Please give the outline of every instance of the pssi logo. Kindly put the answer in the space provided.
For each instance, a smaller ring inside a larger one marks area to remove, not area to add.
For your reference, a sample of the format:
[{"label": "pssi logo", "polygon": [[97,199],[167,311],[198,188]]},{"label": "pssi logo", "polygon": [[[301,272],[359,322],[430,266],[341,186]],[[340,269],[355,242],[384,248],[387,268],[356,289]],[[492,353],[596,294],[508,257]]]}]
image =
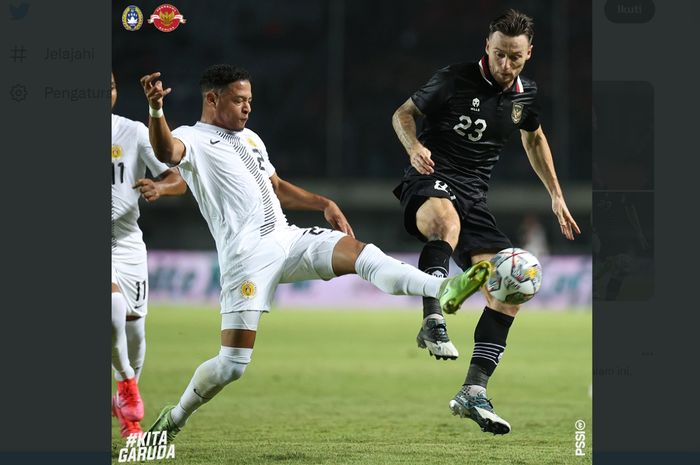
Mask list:
[{"label": "pssi logo", "polygon": [[144,18],[142,11],[138,7],[134,5],[129,5],[124,9],[122,16],[122,23],[124,28],[128,31],[137,31],[142,27]]}]

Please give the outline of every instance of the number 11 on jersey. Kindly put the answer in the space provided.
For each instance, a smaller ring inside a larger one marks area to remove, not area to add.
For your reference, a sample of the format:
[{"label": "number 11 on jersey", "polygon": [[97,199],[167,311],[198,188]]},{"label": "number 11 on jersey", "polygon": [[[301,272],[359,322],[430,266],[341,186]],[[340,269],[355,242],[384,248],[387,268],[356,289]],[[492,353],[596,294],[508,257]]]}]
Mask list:
[{"label": "number 11 on jersey", "polygon": [[112,163],[112,185],[116,184],[117,173],[117,166],[119,169],[119,182],[122,183],[124,182],[124,172],[125,168],[123,162],[119,162],[118,164]]}]

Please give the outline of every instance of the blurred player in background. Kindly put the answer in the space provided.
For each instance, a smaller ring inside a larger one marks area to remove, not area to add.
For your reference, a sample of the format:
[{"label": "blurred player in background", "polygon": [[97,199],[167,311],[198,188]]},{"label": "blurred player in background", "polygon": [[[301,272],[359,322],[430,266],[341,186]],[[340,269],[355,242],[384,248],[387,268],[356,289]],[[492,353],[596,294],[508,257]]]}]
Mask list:
[{"label": "blurred player in background", "polygon": [[521,247],[535,256],[539,258],[550,255],[546,232],[544,227],[536,215],[532,214],[527,214],[524,217],[520,225],[519,232]]},{"label": "blurred player in background", "polygon": [[[563,235],[571,241],[580,230],[568,210],[556,174],[549,145],[539,122],[536,99],[537,89],[535,82],[519,75],[532,52],[533,20],[526,15],[514,10],[510,10],[490,23],[484,56],[476,62],[454,64],[441,69],[394,113],[392,121],[396,134],[409,156],[411,165],[406,171],[402,183],[393,191],[402,203],[406,231],[426,243],[419,258],[419,268],[439,276],[447,276],[450,256],[462,270],[472,263],[490,259],[499,250],[512,247],[510,240],[499,230],[487,204],[487,192],[491,172],[505,143],[516,130],[520,130],[522,143],[532,166],[551,196],[553,211],[557,218]],[[509,433],[510,425],[496,414],[486,395],[486,386],[505,350],[507,333],[520,307],[498,302],[484,291],[487,303],[474,332],[475,345],[465,382],[450,404],[453,414],[474,419],[484,431],[500,434]],[[418,335],[419,346],[427,347],[431,354],[456,357],[458,353],[449,340],[440,308],[432,298],[424,300],[424,320]],[[417,117],[425,117],[422,133],[417,138],[416,121]]]},{"label": "blurred player in background", "polygon": [[[112,364],[117,382],[117,391],[112,400],[112,413],[119,420],[121,436],[141,431],[139,423],[144,414],[143,405],[137,385],[143,365],[145,354],[145,317],[147,313],[148,270],[146,248],[137,222],[139,215],[138,197],[142,195],[147,202],[154,202],[162,195],[180,195],[186,192],[186,185],[176,169],[171,169],[157,160],[149,143],[147,128],[141,123],[112,114],[112,279]],[[115,105],[117,94],[115,81],[112,73],[111,84],[112,109]],[[159,177],[156,181],[145,178],[147,167],[155,177]]]},{"label": "blurred player in background", "polygon": [[[429,296],[438,299],[443,308],[453,311],[482,284],[469,271],[450,279],[434,277],[387,256],[376,246],[357,241],[343,213],[333,201],[302,189],[280,178],[270,160],[264,143],[256,133],[246,128],[252,105],[251,79],[247,71],[228,65],[213,65],[204,71],[199,84],[203,99],[201,119],[194,126],[182,126],[171,132],[163,114],[163,98],[172,91],[164,88],[157,72],[141,79],[149,104],[149,124],[150,140],[158,158],[166,163],[178,165],[197,202],[215,240],[221,272],[221,345],[219,354],[199,366],[177,405],[164,408],[150,431],[167,431],[169,440],[173,439],[195,410],[210,400],[228,384],[240,378],[250,362],[261,314],[268,311],[278,283],[315,279],[328,280],[341,275],[356,273],[383,291],[391,294]],[[333,230],[316,227],[303,229],[288,224],[281,207],[321,211]]]},{"label": "blurred player in background", "polygon": [[633,273],[637,267],[639,256],[651,248],[642,228],[635,204],[624,192],[605,192],[596,194],[594,199],[593,244],[593,251],[595,263],[593,279],[594,285],[595,300],[618,300],[625,279]]}]

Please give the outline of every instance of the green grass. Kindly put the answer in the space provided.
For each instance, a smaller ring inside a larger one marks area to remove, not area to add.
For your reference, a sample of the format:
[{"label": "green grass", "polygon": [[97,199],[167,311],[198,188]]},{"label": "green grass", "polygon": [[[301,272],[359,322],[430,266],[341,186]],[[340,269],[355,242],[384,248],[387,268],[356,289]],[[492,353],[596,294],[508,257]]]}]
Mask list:
[{"label": "green grass", "polygon": [[[506,353],[488,388],[497,412],[511,423],[513,431],[504,437],[482,433],[474,422],[451,416],[447,404],[462,384],[471,351],[473,329],[479,313],[463,311],[447,318],[451,337],[462,354],[458,361],[437,361],[415,346],[414,340],[421,315],[395,311],[273,311],[262,318],[252,362],[242,379],[232,384],[194,415],[176,440],[176,459],[165,463],[189,465],[252,464],[442,464],[591,464],[591,400],[587,392],[591,381],[591,314],[587,312],[548,313],[523,310],[511,330]],[[164,404],[175,404],[198,364],[216,354],[219,347],[219,318],[218,311],[152,307],[147,322],[148,353],[140,386],[146,409],[145,427],[149,426]],[[587,457],[574,457],[574,423],[578,418],[586,421]],[[123,442],[113,418],[113,464]]]}]

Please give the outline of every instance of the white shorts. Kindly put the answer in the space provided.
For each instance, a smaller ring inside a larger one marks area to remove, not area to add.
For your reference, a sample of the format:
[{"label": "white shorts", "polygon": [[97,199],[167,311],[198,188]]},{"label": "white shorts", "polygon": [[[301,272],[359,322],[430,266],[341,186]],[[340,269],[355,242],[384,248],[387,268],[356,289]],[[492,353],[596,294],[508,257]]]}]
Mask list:
[{"label": "white shorts", "polygon": [[256,251],[239,264],[241,270],[233,280],[232,284],[221,293],[221,313],[237,312],[247,310],[269,311],[278,284],[316,279],[328,280],[336,276],[332,268],[332,256],[336,243],[346,235],[339,231],[316,227],[302,229],[295,226],[291,226],[266,237],[257,247]]},{"label": "white shorts", "polygon": [[221,330],[234,329],[242,329],[246,330],[257,331],[258,325],[261,317],[264,312],[260,310],[248,310],[246,311],[238,311],[226,313],[222,313]]},{"label": "white shorts", "polygon": [[146,258],[144,254],[144,260],[136,263],[125,263],[112,260],[112,273],[111,282],[117,284],[127,303],[127,316],[137,316],[142,317],[147,314],[148,270]]}]

